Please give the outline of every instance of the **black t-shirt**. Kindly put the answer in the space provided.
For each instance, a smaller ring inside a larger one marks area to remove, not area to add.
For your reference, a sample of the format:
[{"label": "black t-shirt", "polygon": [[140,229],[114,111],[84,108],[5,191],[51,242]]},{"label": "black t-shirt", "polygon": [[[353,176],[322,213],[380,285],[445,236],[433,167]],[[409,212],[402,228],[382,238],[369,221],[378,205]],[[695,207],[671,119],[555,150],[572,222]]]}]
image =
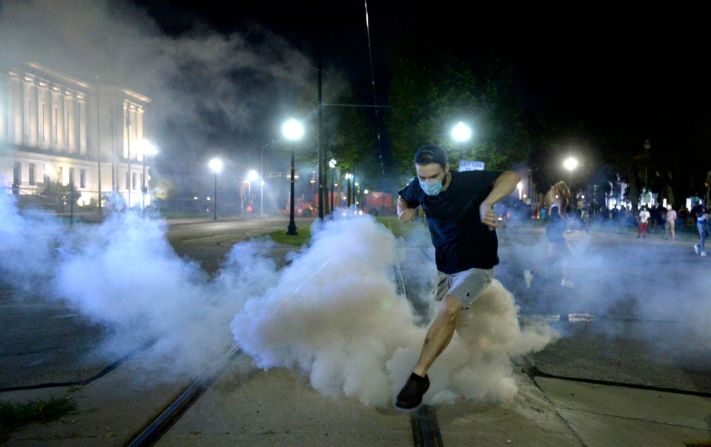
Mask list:
[{"label": "black t-shirt", "polygon": [[500,172],[478,171],[466,171],[464,172],[451,172],[451,182],[447,189],[434,196],[427,196],[419,185],[419,181],[416,177],[404,188],[398,192],[410,208],[422,207],[428,218],[428,223],[435,251],[435,258],[438,270],[444,273],[451,274],[474,268],[489,269],[498,264],[499,260],[497,255],[498,243],[496,233],[480,222],[479,205],[489,194]]}]

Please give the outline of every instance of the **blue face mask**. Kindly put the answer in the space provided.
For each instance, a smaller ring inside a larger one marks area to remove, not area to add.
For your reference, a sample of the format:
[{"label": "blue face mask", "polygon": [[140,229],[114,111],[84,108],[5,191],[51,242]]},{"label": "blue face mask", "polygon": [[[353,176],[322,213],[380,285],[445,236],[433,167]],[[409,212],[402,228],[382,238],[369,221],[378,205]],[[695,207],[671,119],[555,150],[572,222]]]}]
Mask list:
[{"label": "blue face mask", "polygon": [[438,180],[429,182],[425,181],[419,180],[420,188],[429,196],[435,196],[439,194],[442,190],[443,186],[442,180]]}]

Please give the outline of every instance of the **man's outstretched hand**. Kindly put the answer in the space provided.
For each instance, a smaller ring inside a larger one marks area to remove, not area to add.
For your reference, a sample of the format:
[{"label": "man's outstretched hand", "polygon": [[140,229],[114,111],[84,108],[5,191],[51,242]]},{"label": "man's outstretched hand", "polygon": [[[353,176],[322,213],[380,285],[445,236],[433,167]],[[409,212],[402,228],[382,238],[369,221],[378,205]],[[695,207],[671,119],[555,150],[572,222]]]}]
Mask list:
[{"label": "man's outstretched hand", "polygon": [[502,226],[498,224],[497,225],[496,216],[494,212],[493,206],[483,201],[480,206],[480,219],[483,224],[489,227],[492,231],[498,228]]},{"label": "man's outstretched hand", "polygon": [[409,223],[413,221],[415,219],[416,215],[416,209],[406,208],[402,210],[398,216],[400,221],[404,223]]}]

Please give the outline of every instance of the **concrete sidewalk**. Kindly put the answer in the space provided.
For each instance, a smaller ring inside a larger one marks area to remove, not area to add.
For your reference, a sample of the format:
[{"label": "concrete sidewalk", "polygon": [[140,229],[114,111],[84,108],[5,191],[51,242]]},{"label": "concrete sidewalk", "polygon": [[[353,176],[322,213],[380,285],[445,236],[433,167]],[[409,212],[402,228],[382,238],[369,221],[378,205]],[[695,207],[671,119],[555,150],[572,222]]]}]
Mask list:
[{"label": "concrete sidewalk", "polygon": [[[478,405],[467,401],[435,407],[443,445],[450,446],[520,445],[525,446],[683,446],[687,443],[711,441],[711,400],[700,397],[542,378],[531,379],[525,374],[517,373],[518,394],[512,402],[499,405]],[[258,371],[250,370],[248,359],[240,358],[195,404],[160,441],[160,446],[241,445],[268,446],[411,446],[413,442],[410,414],[394,410],[368,408],[353,399],[323,397],[311,388],[306,379],[286,370]]]},{"label": "concrete sidewalk", "polygon": [[[462,402],[434,407],[444,446],[490,446],[494,445],[611,447],[620,446],[678,446],[711,444],[711,399],[685,395],[544,378],[532,379],[520,372],[515,372],[519,392],[512,402],[497,405]],[[390,409],[371,409],[350,398],[331,398],[320,395],[297,373],[282,369],[267,371],[255,369],[247,356],[240,356],[231,362],[215,384],[205,392],[163,437],[158,446],[219,446],[226,445],[275,446],[414,446],[410,414]],[[80,389],[71,390],[59,389],[3,393],[2,399],[22,400],[69,393],[78,405],[78,411],[50,424],[33,424],[13,434],[7,445],[30,446],[122,446],[176,397],[183,387],[178,385],[151,386],[149,381],[139,382],[141,358],[136,358],[105,377]]]},{"label": "concrete sidewalk", "polygon": [[[280,369],[261,371],[250,368],[248,359],[243,357],[236,360],[231,367],[193,406],[159,442],[159,446],[220,446],[235,445],[270,446],[413,446],[413,440],[410,413],[389,409],[368,408],[352,398],[332,398],[321,396],[308,384],[308,380],[291,371]],[[504,405],[477,405],[465,402],[435,407],[444,444],[448,446],[495,445],[570,446],[580,445],[555,409],[530,379],[524,375],[517,375],[520,391],[514,402]]]}]

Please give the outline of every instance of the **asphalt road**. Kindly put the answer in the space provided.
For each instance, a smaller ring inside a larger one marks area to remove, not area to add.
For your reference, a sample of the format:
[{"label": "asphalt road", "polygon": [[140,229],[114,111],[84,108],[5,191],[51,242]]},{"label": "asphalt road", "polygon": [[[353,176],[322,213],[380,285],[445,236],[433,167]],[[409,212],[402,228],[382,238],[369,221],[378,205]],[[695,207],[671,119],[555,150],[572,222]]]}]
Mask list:
[{"label": "asphalt road", "polygon": [[[167,231],[167,236],[173,248],[179,256],[183,256],[199,262],[203,269],[211,273],[216,271],[233,245],[237,242],[248,238],[281,230],[286,231],[289,221],[288,217],[280,217],[276,218],[205,221],[187,221],[169,224]],[[298,228],[308,227],[313,222],[313,218],[296,218],[295,222]],[[275,256],[282,256],[285,250],[276,249]]]},{"label": "asphalt road", "polygon": [[[500,265],[497,269],[497,277],[513,292],[524,318],[545,317],[563,334],[558,342],[533,355],[532,360],[542,372],[560,376],[711,393],[711,332],[707,323],[711,317],[711,281],[708,273],[711,268],[711,258],[695,255],[691,242],[667,241],[659,233],[640,240],[629,234],[575,232],[566,235],[572,250],[567,273],[576,286],[571,289],[560,286],[561,271],[547,256],[547,248],[542,230],[514,229],[500,231]],[[523,278],[523,269],[539,270],[530,288],[526,288]]]}]

